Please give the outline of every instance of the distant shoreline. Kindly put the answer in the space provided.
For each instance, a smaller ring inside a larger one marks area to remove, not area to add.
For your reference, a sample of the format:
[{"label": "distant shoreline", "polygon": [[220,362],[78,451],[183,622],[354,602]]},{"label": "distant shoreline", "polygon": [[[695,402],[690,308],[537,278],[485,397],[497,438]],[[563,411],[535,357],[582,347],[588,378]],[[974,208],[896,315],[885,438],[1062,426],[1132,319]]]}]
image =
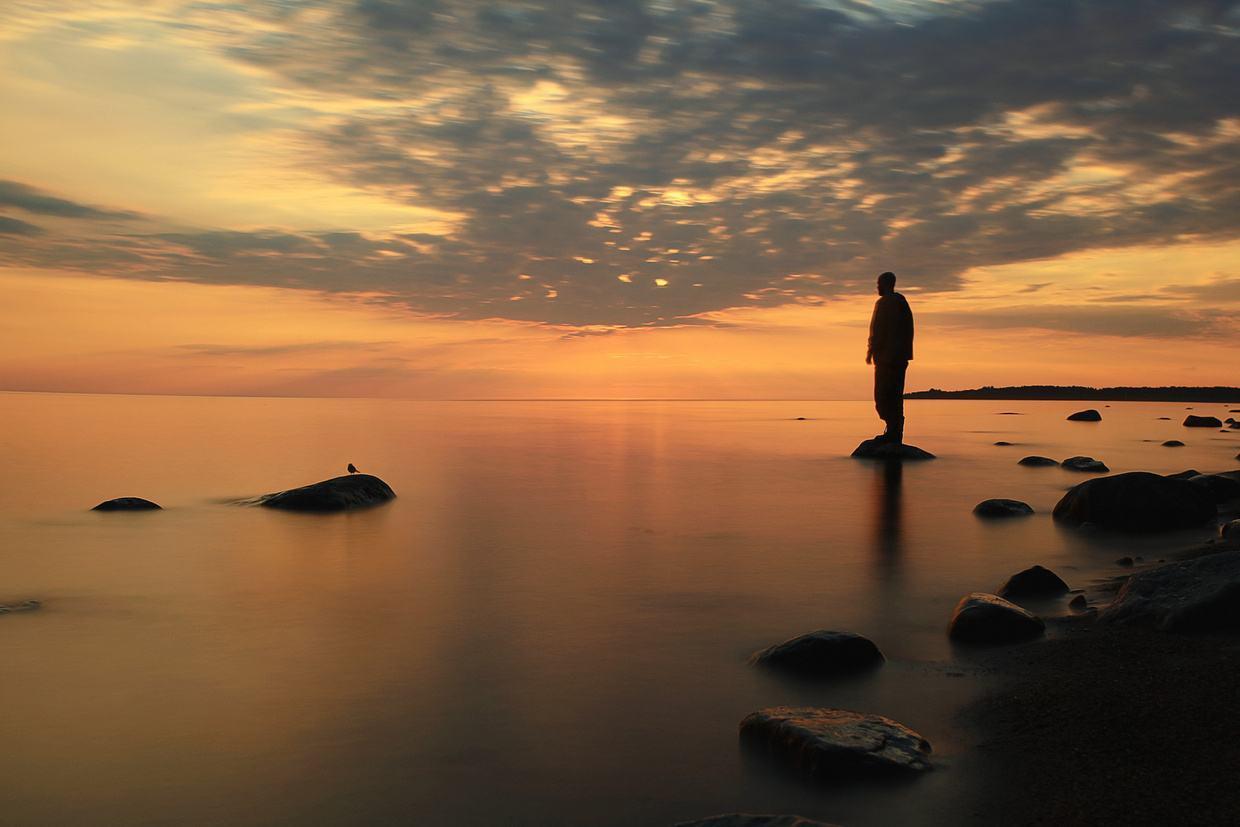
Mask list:
[{"label": "distant shoreline", "polygon": [[1012,400],[1063,400],[1240,403],[1240,387],[1219,386],[1201,387],[1176,386],[1162,387],[1112,387],[1098,388],[1082,386],[1032,385],[1031,386],[985,387],[973,389],[950,391],[933,388],[904,394],[906,399]]}]

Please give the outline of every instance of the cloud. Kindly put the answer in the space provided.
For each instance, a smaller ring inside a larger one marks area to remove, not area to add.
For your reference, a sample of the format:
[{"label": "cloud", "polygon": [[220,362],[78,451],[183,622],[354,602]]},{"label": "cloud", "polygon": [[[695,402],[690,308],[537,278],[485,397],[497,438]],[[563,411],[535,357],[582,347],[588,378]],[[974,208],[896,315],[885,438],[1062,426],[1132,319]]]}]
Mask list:
[{"label": "cloud", "polygon": [[0,180],[0,206],[14,207],[30,213],[61,218],[74,218],[98,220],[130,220],[140,218],[138,213],[122,210],[106,210],[82,204],[63,198],[51,195],[34,187],[19,182],[8,180]]},{"label": "cloud", "polygon": [[924,313],[919,318],[919,322],[976,329],[1009,330],[1037,329],[1087,335],[1158,338],[1214,338],[1240,335],[1240,325],[1233,311],[1218,309],[1191,310],[1178,307],[1118,306],[1109,305],[1098,307],[1064,305],[985,308],[961,312]]},{"label": "cloud", "polygon": [[306,168],[370,195],[456,217],[441,235],[280,229],[191,228],[160,234],[116,233],[94,239],[54,237],[32,247],[0,246],[4,258],[134,277],[267,285],[361,294],[421,311],[464,318],[495,317],[582,326],[670,325],[728,308],[815,302],[870,291],[874,274],[890,268],[924,292],[960,290],[968,269],[1053,258],[1082,250],[1237,237],[1240,206],[1240,101],[1231,88],[1240,71],[1240,3],[1221,0],[1017,0],[886,3],[730,0],[487,3],[468,0],[329,0],[307,8],[281,3],[209,20],[191,3],[177,15],[179,31],[293,89],[299,105],[319,109],[290,140]]},{"label": "cloud", "polygon": [[252,357],[263,357],[310,353],[376,350],[395,343],[388,341],[365,342],[357,341],[313,341],[270,345],[240,345],[197,343],[179,345],[177,349],[184,354],[211,357],[229,357],[233,356]]},{"label": "cloud", "polygon": [[29,236],[39,235],[43,233],[43,229],[33,224],[11,217],[0,215],[0,235]]}]

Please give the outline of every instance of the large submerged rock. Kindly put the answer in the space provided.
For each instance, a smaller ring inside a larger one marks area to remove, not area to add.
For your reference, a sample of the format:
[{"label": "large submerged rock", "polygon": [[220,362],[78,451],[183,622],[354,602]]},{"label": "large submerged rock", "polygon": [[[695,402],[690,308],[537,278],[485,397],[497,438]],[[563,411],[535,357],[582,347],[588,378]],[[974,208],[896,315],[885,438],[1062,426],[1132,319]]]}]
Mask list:
[{"label": "large submerged rock", "polygon": [[876,439],[863,440],[851,454],[853,458],[873,459],[889,461],[906,461],[934,459],[935,455],[915,446],[904,443],[895,443]]},{"label": "large submerged rock", "polygon": [[1053,512],[1054,519],[1073,525],[1091,523],[1102,527],[1124,531],[1157,531],[1191,528],[1214,518],[1217,512],[1213,497],[1208,489],[1185,480],[1174,479],[1147,472],[1129,472],[1087,481],[1070,489],[1056,505]]},{"label": "large submerged rock", "polygon": [[1182,423],[1184,427],[1208,427],[1217,428],[1222,426],[1222,422],[1218,417],[1209,416],[1187,415],[1185,419]]},{"label": "large submerged rock", "polygon": [[978,516],[985,518],[1000,518],[1033,515],[1034,509],[1025,502],[1002,498],[986,499],[974,506],[973,513]]},{"label": "large submerged rock", "polygon": [[1095,409],[1089,409],[1073,413],[1066,418],[1069,421],[1080,421],[1097,422],[1103,420],[1100,412]]},{"label": "large submerged rock", "polygon": [[1021,642],[1042,635],[1046,626],[1041,619],[1028,611],[996,595],[984,593],[971,593],[962,598],[955,608],[949,627],[949,635],[954,640],[970,643],[999,644]]},{"label": "large submerged rock", "polygon": [[866,637],[850,632],[818,630],[797,637],[755,653],[749,660],[752,664],[812,677],[827,677],[848,674],[876,667],[884,663],[884,657],[876,645]]},{"label": "large submerged rock", "polygon": [[1222,631],[1240,631],[1240,551],[1229,551],[1208,555],[1187,561],[1163,565],[1131,575],[1112,603],[1100,616],[1101,622],[1150,627],[1170,632],[1199,633]]},{"label": "large submerged rock", "polygon": [[374,506],[395,498],[395,492],[382,480],[370,474],[353,474],[338,477],[293,489],[266,495],[258,499],[257,503],[265,507],[296,511],[329,512]]},{"label": "large submerged rock", "polygon": [[771,707],[752,713],[740,722],[740,737],[743,745],[789,766],[806,776],[823,781],[845,780],[855,777],[905,775],[930,770],[931,744],[921,735],[902,724],[882,716],[831,708],[805,707]]},{"label": "large submerged rock", "polygon": [[1012,576],[997,591],[998,596],[1009,600],[1024,598],[1043,598],[1056,597],[1070,592],[1068,585],[1055,573],[1039,565],[1035,565]]},{"label": "large submerged rock", "polygon": [[121,497],[101,502],[90,510],[99,511],[130,511],[161,510],[161,506],[149,500],[138,497]]},{"label": "large submerged rock", "polygon": [[692,821],[678,823],[674,827],[837,827],[828,823],[810,819],[797,815],[779,815],[736,813],[726,813]]}]

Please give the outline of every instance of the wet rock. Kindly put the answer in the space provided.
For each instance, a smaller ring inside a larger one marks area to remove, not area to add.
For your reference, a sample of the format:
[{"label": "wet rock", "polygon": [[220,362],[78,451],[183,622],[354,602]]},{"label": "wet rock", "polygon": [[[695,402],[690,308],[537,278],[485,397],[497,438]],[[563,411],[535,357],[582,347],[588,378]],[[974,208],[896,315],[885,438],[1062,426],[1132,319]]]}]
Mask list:
[{"label": "wet rock", "polygon": [[711,816],[703,819],[679,823],[674,827],[837,827],[834,825],[796,815],[781,815],[730,813]]},{"label": "wet rock", "polygon": [[1208,491],[1185,480],[1173,479],[1147,472],[1129,472],[1086,481],[1070,489],[1056,505],[1053,512],[1055,519],[1071,525],[1090,523],[1106,528],[1124,531],[1160,531],[1195,527],[1215,517],[1216,507]]},{"label": "wet rock", "polygon": [[881,716],[831,708],[807,707],[771,707],[752,713],[740,722],[740,739],[746,747],[791,767],[805,776],[823,781],[845,780],[858,777],[906,775],[931,769],[929,758],[932,746],[920,734],[897,722]]},{"label": "wet rock", "polygon": [[1162,444],[1163,447],[1185,447],[1185,443],[1179,440],[1173,440],[1164,441]]},{"label": "wet rock", "polygon": [[954,640],[971,643],[1000,644],[1024,641],[1044,634],[1045,625],[1041,619],[1024,609],[996,595],[984,593],[971,593],[962,598],[955,608],[949,627],[949,635]]},{"label": "wet rock", "polygon": [[1182,423],[1184,427],[1208,427],[1217,428],[1221,427],[1222,423],[1217,417],[1209,416],[1188,415]]},{"label": "wet rock", "polygon": [[852,458],[875,459],[890,461],[909,461],[934,459],[935,455],[909,444],[899,444],[873,439],[861,442],[851,454]]},{"label": "wet rock", "polygon": [[997,518],[1032,515],[1034,511],[1027,503],[1010,499],[997,498],[982,501],[974,507],[973,513],[978,516],[988,518]]},{"label": "wet rock", "polygon": [[1075,456],[1063,460],[1060,464],[1064,469],[1080,472],[1105,473],[1110,469],[1101,461],[1091,457],[1081,456]]},{"label": "wet rock", "polygon": [[1120,590],[1114,601],[1099,617],[1102,622],[1151,627],[1170,632],[1197,633],[1224,631],[1240,631],[1240,551],[1229,551],[1208,555],[1187,561],[1163,565],[1134,574]]},{"label": "wet rock", "polygon": [[39,609],[42,605],[40,601],[36,600],[28,600],[23,602],[11,604],[0,604],[0,614],[30,611]]},{"label": "wet rock", "polygon": [[90,510],[97,511],[129,511],[160,510],[161,506],[149,500],[138,497],[121,497],[101,502]]},{"label": "wet rock", "polygon": [[1027,456],[1018,461],[1019,465],[1031,467],[1040,467],[1059,466],[1058,461],[1048,457],[1034,455],[1032,456]]},{"label": "wet rock", "polygon": [[1069,603],[1069,608],[1075,612],[1082,612],[1086,610],[1087,606],[1087,601],[1084,595],[1076,595]]},{"label": "wet rock", "polygon": [[373,506],[394,499],[396,493],[382,480],[370,474],[353,474],[334,478],[298,488],[266,495],[258,499],[257,503],[265,507],[296,511],[319,512],[331,512]]},{"label": "wet rock", "polygon": [[1200,474],[1189,477],[1187,481],[1208,491],[1216,504],[1221,504],[1240,497],[1240,481],[1224,474]]},{"label": "wet rock", "polygon": [[1095,409],[1088,409],[1073,413],[1066,418],[1069,421],[1083,421],[1094,422],[1101,421],[1102,417],[1099,411]]},{"label": "wet rock", "polygon": [[754,654],[749,660],[752,664],[812,677],[826,677],[853,673],[880,666],[885,660],[877,646],[864,636],[849,632],[817,630],[775,645]]},{"label": "wet rock", "polygon": [[1069,587],[1060,577],[1053,572],[1039,565],[1035,565],[1012,576],[1001,586],[997,593],[999,597],[1009,600],[1024,598],[1038,598],[1055,597],[1068,593]]},{"label": "wet rock", "polygon": [[1171,417],[1161,416],[1163,417],[1158,417],[1159,420],[1167,420],[1167,421],[1171,420]]},{"label": "wet rock", "polygon": [[800,416],[795,418],[796,421],[807,421],[807,417]]},{"label": "wet rock", "polygon": [[995,446],[1011,446],[1013,443],[1006,441],[997,441],[992,444]]}]

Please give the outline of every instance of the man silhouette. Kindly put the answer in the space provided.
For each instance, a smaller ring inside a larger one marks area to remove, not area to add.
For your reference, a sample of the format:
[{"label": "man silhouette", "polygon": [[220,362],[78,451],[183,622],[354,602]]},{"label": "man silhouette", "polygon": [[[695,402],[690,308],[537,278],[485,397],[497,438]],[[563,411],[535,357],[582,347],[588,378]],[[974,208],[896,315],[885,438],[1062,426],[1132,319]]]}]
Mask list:
[{"label": "man silhouette", "polygon": [[884,272],[877,278],[877,288],[880,298],[876,301],[871,319],[866,362],[875,366],[875,408],[886,426],[885,432],[875,439],[902,444],[904,430],[903,395],[908,362],[913,359],[913,344],[914,328],[912,312],[904,296],[894,291],[896,276],[891,272]]}]

